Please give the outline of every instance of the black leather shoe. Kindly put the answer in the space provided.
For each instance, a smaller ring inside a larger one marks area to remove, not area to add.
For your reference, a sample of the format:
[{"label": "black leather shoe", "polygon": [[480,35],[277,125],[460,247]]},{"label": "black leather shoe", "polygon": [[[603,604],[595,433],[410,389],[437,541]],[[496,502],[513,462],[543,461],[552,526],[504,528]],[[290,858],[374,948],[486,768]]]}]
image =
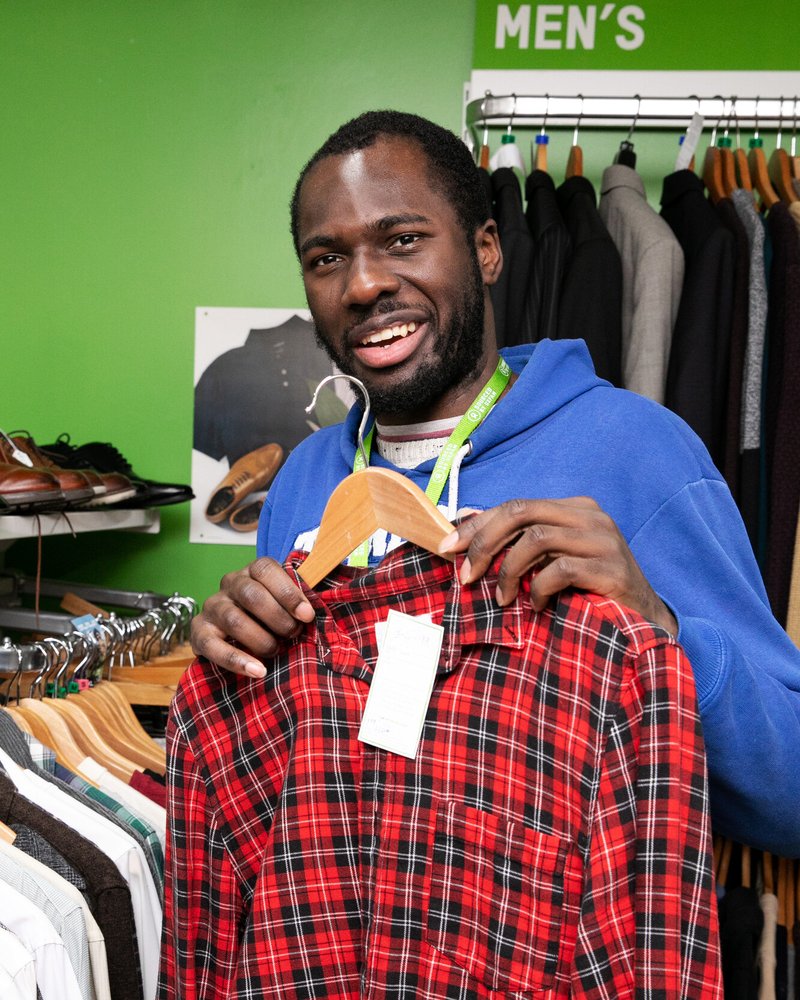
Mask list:
[{"label": "black leather shoe", "polygon": [[79,446],[71,445],[68,434],[61,434],[55,443],[39,447],[59,464],[66,462],[73,468],[89,467],[100,473],[114,473],[123,475],[130,479],[136,489],[135,495],[114,506],[124,509],[156,507],[189,501],[195,497],[189,485],[166,483],[143,478],[133,471],[131,466],[118,449],[109,443],[93,442]]}]

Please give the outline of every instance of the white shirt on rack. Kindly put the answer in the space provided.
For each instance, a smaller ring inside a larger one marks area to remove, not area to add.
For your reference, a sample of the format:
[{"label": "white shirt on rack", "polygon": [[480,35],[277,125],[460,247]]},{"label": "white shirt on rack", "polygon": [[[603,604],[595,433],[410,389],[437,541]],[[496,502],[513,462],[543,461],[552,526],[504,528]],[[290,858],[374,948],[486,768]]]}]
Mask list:
[{"label": "white shirt on rack", "polygon": [[0,996],[9,1000],[37,1000],[37,991],[34,956],[15,934],[6,927],[0,927]]},{"label": "white shirt on rack", "polygon": [[82,773],[102,790],[128,809],[132,813],[149,824],[155,830],[164,850],[166,841],[166,810],[143,794],[125,783],[92,758],[88,757],[80,762],[79,767]]},{"label": "white shirt on rack", "polygon": [[0,912],[4,923],[20,940],[34,956],[36,983],[43,1000],[82,1000],[81,990],[64,944],[48,919],[29,899],[0,879]]}]

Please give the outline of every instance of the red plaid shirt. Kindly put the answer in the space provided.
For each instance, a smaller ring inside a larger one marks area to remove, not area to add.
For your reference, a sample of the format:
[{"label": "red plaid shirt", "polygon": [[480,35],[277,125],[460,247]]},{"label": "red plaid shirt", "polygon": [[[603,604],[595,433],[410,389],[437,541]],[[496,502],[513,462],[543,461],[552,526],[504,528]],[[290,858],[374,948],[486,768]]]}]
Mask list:
[{"label": "red plaid shirt", "polygon": [[[406,545],[364,575],[343,568],[309,595],[317,620],[273,662],[264,681],[247,680],[207,664],[190,667],[179,687],[168,728],[170,813],[160,998],[433,998],[562,997],[713,998],[721,995],[704,754],[691,671],[682,651],[670,637],[609,600],[566,591],[543,614],[531,611],[525,586],[515,604],[501,610],[493,600],[497,563],[482,581],[463,589],[450,563]],[[376,655],[375,626],[391,608],[414,615],[429,613],[445,627],[442,655],[417,757],[414,761],[359,743],[357,735]]]}]

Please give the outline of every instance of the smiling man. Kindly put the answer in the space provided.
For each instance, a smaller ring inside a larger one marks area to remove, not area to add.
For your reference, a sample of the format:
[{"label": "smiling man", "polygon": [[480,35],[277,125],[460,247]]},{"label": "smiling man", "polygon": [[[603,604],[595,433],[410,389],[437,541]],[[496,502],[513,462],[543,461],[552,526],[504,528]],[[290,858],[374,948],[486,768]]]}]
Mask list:
[{"label": "smiling man", "polygon": [[[531,576],[531,602],[539,610],[560,590],[572,586],[610,597],[679,638],[693,665],[707,748],[714,819],[720,832],[786,856],[800,856],[800,772],[795,759],[800,740],[800,654],[772,616],[741,519],[724,482],[697,438],[677,417],[645,398],[614,388],[596,376],[583,341],[546,341],[497,353],[489,290],[503,267],[500,246],[477,170],[460,139],[424,119],[395,112],[371,112],[345,125],[328,139],[301,174],[292,203],[292,228],[309,306],[320,342],[341,369],[361,380],[369,392],[375,424],[365,444],[370,464],[400,470],[424,489],[434,480],[446,485],[446,492],[430,491],[452,520],[463,509],[481,512],[462,522],[446,544],[449,550],[466,553],[460,577],[467,585],[483,575],[495,555],[506,548],[498,578],[497,601],[505,606],[516,598],[521,578]],[[362,412],[355,406],[342,426],[323,429],[296,447],[271,489],[262,513],[256,562],[223,578],[221,592],[209,599],[192,627],[195,652],[234,672],[262,677],[283,639],[297,634],[315,616],[311,606],[281,564],[293,548],[311,548],[326,503],[335,486],[358,466],[357,432]],[[374,563],[399,540],[375,536],[369,558]]]}]

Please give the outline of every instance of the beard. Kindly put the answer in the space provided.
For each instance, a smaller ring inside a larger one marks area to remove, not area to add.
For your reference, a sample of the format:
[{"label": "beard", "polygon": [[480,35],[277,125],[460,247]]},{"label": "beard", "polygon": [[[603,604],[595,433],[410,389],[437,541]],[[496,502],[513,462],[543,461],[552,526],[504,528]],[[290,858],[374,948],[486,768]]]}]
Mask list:
[{"label": "beard", "polygon": [[[352,348],[336,349],[322,327],[315,321],[314,329],[317,342],[342,373],[360,378],[366,385],[373,413],[383,416],[408,413],[425,409],[442,397],[444,393],[472,377],[479,369],[484,355],[484,303],[483,282],[475,250],[471,248],[471,266],[463,299],[445,328],[434,328],[433,357],[406,376],[398,378],[389,385],[381,385],[367,372],[356,370]],[[415,305],[392,300],[378,303],[358,318],[359,323],[372,316],[392,313]],[[429,314],[428,323],[433,325],[433,317]]]}]

